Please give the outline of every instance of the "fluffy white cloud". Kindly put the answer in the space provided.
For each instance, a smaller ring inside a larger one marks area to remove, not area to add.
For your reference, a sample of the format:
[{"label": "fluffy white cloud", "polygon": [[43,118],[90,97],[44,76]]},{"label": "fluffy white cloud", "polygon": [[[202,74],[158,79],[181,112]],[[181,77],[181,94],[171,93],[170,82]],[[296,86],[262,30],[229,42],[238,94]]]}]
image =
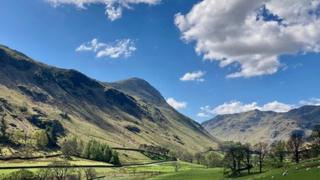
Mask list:
[{"label": "fluffy white cloud", "polygon": [[200,108],[201,112],[197,114],[200,117],[219,115],[229,114],[233,114],[246,112],[254,110],[266,111],[283,112],[287,112],[294,108],[296,106],[278,102],[278,101],[271,102],[266,104],[262,106],[260,106],[255,102],[254,102],[247,104],[237,101],[231,101],[218,106],[214,108],[213,108],[209,106],[202,107]]},{"label": "fluffy white cloud", "polygon": [[180,79],[182,81],[194,81],[203,82],[204,80],[203,76],[207,73],[206,72],[200,71],[197,71],[193,72],[189,72],[183,75]]},{"label": "fluffy white cloud", "polygon": [[294,105],[286,104],[276,101],[273,102],[269,103],[268,103],[261,107],[258,107],[258,110],[265,111],[284,112],[287,112],[294,108],[295,107]]},{"label": "fluffy white cloud", "polygon": [[101,4],[105,6],[105,14],[108,16],[109,20],[113,21],[118,19],[122,17],[123,8],[124,9],[132,9],[132,5],[137,4],[144,4],[153,5],[157,4],[162,1],[160,0],[46,0],[54,6],[57,6],[65,4],[70,5],[74,5],[77,7],[81,9],[85,9],[87,5],[94,4]]},{"label": "fluffy white cloud", "polygon": [[173,98],[167,98],[166,100],[168,104],[174,108],[174,109],[178,110],[183,109],[187,107],[187,103],[185,102],[180,102],[176,100]]},{"label": "fluffy white cloud", "polygon": [[199,112],[197,115],[198,117],[203,118],[208,118],[211,116],[208,114],[203,112]]},{"label": "fluffy white cloud", "polygon": [[76,52],[87,51],[91,51],[95,53],[96,53],[96,57],[100,58],[103,57],[117,58],[124,57],[126,58],[131,56],[133,52],[134,52],[138,49],[135,47],[135,43],[133,40],[129,39],[118,40],[112,43],[102,43],[97,40],[98,39],[94,39],[88,43],[84,43],[79,46],[76,50]]},{"label": "fluffy white cloud", "polygon": [[237,64],[239,69],[227,76],[228,78],[249,77],[273,74],[277,72],[282,66],[280,59],[280,55],[287,55],[312,52],[320,53],[320,0],[223,0],[203,0],[194,6],[190,12],[185,15],[178,13],[175,17],[175,23],[182,34],[182,39],[188,42],[196,42],[195,49],[198,54],[203,55],[204,60],[219,61],[222,68],[233,64]]},{"label": "fluffy white cloud", "polygon": [[303,100],[299,102],[301,106],[302,105],[311,105],[320,106],[320,98],[312,98],[308,100]]}]

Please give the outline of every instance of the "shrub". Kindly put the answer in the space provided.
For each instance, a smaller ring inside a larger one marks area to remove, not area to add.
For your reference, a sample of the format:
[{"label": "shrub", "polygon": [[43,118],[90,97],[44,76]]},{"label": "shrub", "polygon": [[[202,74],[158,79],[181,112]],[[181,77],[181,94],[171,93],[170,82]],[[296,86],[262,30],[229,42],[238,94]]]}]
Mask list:
[{"label": "shrub", "polygon": [[36,131],[34,135],[34,139],[36,140],[36,144],[39,148],[44,149],[48,146],[49,142],[49,141],[46,131],[42,130],[37,130],[39,131]]},{"label": "shrub", "polygon": [[34,180],[36,178],[33,172],[26,170],[22,170],[24,169],[17,171],[16,171],[9,174],[4,177],[3,180]]},{"label": "shrub", "polygon": [[117,152],[112,150],[108,145],[104,144],[94,140],[90,140],[85,146],[83,151],[81,157],[88,159],[99,161],[101,161],[111,163],[115,165],[120,165],[119,157]]}]

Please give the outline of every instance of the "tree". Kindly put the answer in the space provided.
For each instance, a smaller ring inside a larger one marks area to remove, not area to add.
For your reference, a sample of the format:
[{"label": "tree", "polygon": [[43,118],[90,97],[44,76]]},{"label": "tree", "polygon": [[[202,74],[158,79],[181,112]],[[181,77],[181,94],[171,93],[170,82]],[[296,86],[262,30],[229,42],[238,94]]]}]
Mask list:
[{"label": "tree", "polygon": [[120,165],[121,164],[119,158],[118,153],[116,151],[112,151],[112,156],[110,162],[111,163],[115,165]]},{"label": "tree", "polygon": [[49,178],[51,175],[51,170],[47,168],[43,168],[38,171],[37,172],[35,176],[37,180],[45,180],[49,179]]},{"label": "tree", "polygon": [[13,140],[16,142],[20,142],[21,140],[25,141],[25,135],[24,131],[18,130],[14,130],[12,136]]},{"label": "tree", "polygon": [[223,167],[223,160],[222,156],[215,152],[209,152],[205,157],[205,165],[208,167]]},{"label": "tree", "polygon": [[203,157],[203,155],[202,154],[198,152],[199,153],[195,153],[194,156],[194,158],[197,164],[201,164],[201,160]]},{"label": "tree", "polygon": [[36,144],[39,148],[44,149],[48,146],[49,141],[46,131],[42,130],[37,130],[39,131],[36,131],[34,135],[34,139],[36,140]]},{"label": "tree", "polygon": [[292,151],[293,155],[293,157],[296,163],[299,163],[300,161],[300,155],[302,146],[305,140],[305,135],[304,131],[300,130],[294,130],[291,134],[288,143],[288,149],[290,149]]},{"label": "tree", "polygon": [[195,160],[197,164],[206,165],[208,168],[207,162],[206,155],[202,153],[195,153],[194,157],[194,161]]},{"label": "tree", "polygon": [[252,152],[250,144],[245,144],[243,147],[245,155],[246,164],[248,168],[247,170],[249,175],[250,174],[251,166],[252,168],[251,160]]},{"label": "tree", "polygon": [[286,143],[283,141],[278,141],[271,145],[271,154],[280,164],[280,166],[282,166],[284,159],[286,155]]},{"label": "tree", "polygon": [[262,173],[262,170],[264,159],[268,151],[267,147],[269,146],[265,143],[261,142],[259,143],[254,146],[255,150],[258,155],[259,165],[259,172]]},{"label": "tree", "polygon": [[[242,170],[246,170],[251,167],[246,164],[245,161],[245,153],[243,145],[240,143],[239,143],[228,142],[220,146],[220,149],[225,152],[225,156],[223,160],[225,170],[230,169],[231,171],[231,176],[235,176],[239,175]],[[224,172],[227,173],[227,171]]]},{"label": "tree", "polygon": [[180,159],[184,161],[192,163],[193,159],[193,155],[187,151],[182,151],[178,154],[177,154],[179,158]]},{"label": "tree", "polygon": [[115,165],[120,165],[120,161],[117,152],[112,150],[108,145],[104,144],[94,140],[90,140],[85,146],[81,155],[83,158],[100,161],[111,163]]},{"label": "tree", "polygon": [[51,172],[54,177],[58,180],[66,180],[69,174],[72,173],[72,169],[70,168],[71,164],[66,161],[56,161],[48,165],[51,166]]},{"label": "tree", "polygon": [[95,170],[96,169],[90,168],[86,168],[85,170],[84,168],[84,172],[86,179],[87,180],[94,180],[92,179],[96,178],[97,174]]},{"label": "tree", "polygon": [[320,125],[316,125],[313,129],[313,130],[310,136],[310,139],[312,143],[312,149],[315,154],[315,156],[318,156],[320,153]]},{"label": "tree", "polygon": [[6,129],[7,129],[6,124],[4,118],[5,120],[5,115],[1,115],[0,113],[1,120],[0,118],[0,143],[5,142],[7,140]]},{"label": "tree", "polygon": [[181,167],[182,166],[178,163],[180,162],[175,162],[173,163],[175,172],[178,172]]},{"label": "tree", "polygon": [[10,173],[4,177],[0,179],[7,180],[31,180],[35,179],[35,174],[31,171],[22,169],[22,170],[15,171]]},{"label": "tree", "polygon": [[103,161],[108,162],[110,162],[113,155],[112,152],[111,148],[109,146],[105,146],[107,147],[104,147],[103,152]]},{"label": "tree", "polygon": [[80,155],[78,151],[79,147],[78,149],[78,140],[74,137],[70,138],[68,138],[64,140],[61,144],[61,150],[63,154],[66,158],[70,158],[72,156],[78,156]]}]

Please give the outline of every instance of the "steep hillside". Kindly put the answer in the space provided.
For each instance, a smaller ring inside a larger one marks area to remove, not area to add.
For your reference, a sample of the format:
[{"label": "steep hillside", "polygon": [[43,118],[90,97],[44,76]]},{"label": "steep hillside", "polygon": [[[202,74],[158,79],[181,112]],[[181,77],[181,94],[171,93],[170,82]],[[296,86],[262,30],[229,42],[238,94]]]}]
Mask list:
[{"label": "steep hillside", "polygon": [[10,49],[4,46],[0,46],[0,127],[5,130],[0,132],[9,135],[17,131],[23,131],[27,137],[31,137],[34,130],[43,128],[46,123],[63,126],[56,133],[61,137],[69,134],[73,134],[85,140],[93,138],[107,143],[112,146],[137,147],[141,144],[159,145],[172,149],[187,149],[194,153],[208,147],[217,145],[215,139],[198,124],[192,120],[184,116],[169,106],[158,91],[145,81],[137,78],[111,83],[100,82],[90,78],[77,71],[55,68],[35,61],[21,53]]},{"label": "steep hillside", "polygon": [[286,113],[266,112],[259,111],[257,110],[238,114],[224,115],[220,115],[210,120],[203,123],[202,126],[214,136],[221,139],[221,140],[236,141],[254,143],[261,141],[269,142],[270,143],[277,140],[286,140],[291,132],[296,129],[303,129],[308,135],[316,124],[320,124],[320,106],[305,106],[300,108],[292,110]]}]

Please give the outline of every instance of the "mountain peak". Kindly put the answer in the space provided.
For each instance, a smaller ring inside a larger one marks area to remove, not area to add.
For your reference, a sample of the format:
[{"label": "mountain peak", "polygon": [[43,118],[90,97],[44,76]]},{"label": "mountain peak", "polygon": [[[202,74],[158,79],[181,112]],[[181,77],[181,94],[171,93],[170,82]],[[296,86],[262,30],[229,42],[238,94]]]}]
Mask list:
[{"label": "mountain peak", "polygon": [[231,140],[245,142],[255,142],[264,141],[272,143],[274,141],[287,139],[292,130],[297,129],[302,129],[307,132],[312,130],[313,127],[317,124],[319,124],[320,110],[320,106],[302,106],[302,107],[295,109],[285,113],[279,113],[272,111],[265,111],[255,110],[247,112],[235,114],[217,116],[211,120],[207,121],[202,124],[204,128],[208,131],[214,136],[219,138],[223,140]]},{"label": "mountain peak", "polygon": [[[209,136],[205,130],[190,119],[182,115],[167,105],[165,100],[158,91],[145,80],[138,78],[132,78],[125,80],[112,83],[103,83],[87,76],[76,70],[64,69],[54,67],[43,64],[32,59],[21,53],[4,46],[0,46],[0,98],[4,98],[12,106],[10,111],[4,113],[19,115],[20,121],[14,121],[15,126],[9,127],[8,131],[12,131],[16,128],[22,130],[26,127],[31,128],[30,132],[34,131],[37,127],[33,120],[35,117],[38,122],[47,121],[58,120],[67,131],[77,136],[104,137],[105,140],[112,145],[118,146],[127,143],[130,138],[129,146],[136,147],[142,144],[157,144],[163,146],[169,145],[176,149],[189,147],[192,151],[198,151],[209,145],[217,146],[216,140]],[[133,127],[144,133],[139,135],[126,127]],[[12,123],[11,116],[7,116],[11,118],[5,120],[7,124]],[[198,141],[193,141],[196,136]],[[28,111],[22,112],[22,108]]]},{"label": "mountain peak", "polygon": [[165,104],[166,102],[159,91],[146,81],[140,78],[135,77],[115,82],[110,84],[112,86],[116,88],[120,89],[125,92],[129,94],[132,94],[137,97],[145,101],[154,103],[159,105],[161,104]]}]

